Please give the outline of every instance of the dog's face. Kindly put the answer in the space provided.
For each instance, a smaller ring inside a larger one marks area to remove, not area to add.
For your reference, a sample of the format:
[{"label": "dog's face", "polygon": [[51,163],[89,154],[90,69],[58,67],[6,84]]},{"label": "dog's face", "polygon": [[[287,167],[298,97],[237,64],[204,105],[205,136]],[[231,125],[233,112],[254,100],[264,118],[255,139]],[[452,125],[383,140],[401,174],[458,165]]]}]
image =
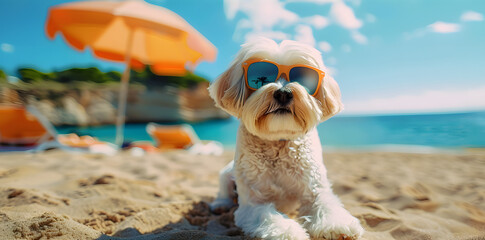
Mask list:
[{"label": "dog's face", "polygon": [[319,51],[309,46],[293,41],[286,40],[279,44],[269,39],[258,39],[258,40],[244,44],[242,48],[228,70],[221,75],[209,88],[210,95],[215,100],[216,105],[235,117],[239,118],[249,132],[263,139],[272,140],[288,139],[289,140],[297,138],[305,134],[319,123],[333,116],[343,108],[338,85],[327,73],[313,96],[309,94],[305,88],[298,83],[286,81],[288,77],[284,74],[276,81],[265,85],[255,90],[248,88],[242,65],[245,61],[253,59],[263,59],[283,65],[301,64],[325,71],[322,59]]}]

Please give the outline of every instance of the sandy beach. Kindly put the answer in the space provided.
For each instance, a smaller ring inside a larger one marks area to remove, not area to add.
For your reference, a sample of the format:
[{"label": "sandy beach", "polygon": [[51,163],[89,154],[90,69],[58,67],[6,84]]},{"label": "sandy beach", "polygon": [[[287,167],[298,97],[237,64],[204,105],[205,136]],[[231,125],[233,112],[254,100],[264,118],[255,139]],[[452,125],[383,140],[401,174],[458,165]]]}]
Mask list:
[{"label": "sandy beach", "polygon": [[[227,152],[220,156],[195,156],[183,151],[168,152],[161,154],[150,154],[139,157],[133,156],[128,152],[112,157],[97,155],[73,154],[60,151],[50,151],[42,154],[0,153],[0,239],[236,239],[249,239],[234,225],[232,211],[218,214],[210,213],[207,204],[216,196],[218,183],[218,170],[232,159],[233,152]],[[423,154],[380,152],[326,152],[324,157],[334,189],[350,212],[359,218],[366,230],[363,239],[371,240],[452,239],[474,240],[485,239],[485,152],[469,152],[438,154]]]}]

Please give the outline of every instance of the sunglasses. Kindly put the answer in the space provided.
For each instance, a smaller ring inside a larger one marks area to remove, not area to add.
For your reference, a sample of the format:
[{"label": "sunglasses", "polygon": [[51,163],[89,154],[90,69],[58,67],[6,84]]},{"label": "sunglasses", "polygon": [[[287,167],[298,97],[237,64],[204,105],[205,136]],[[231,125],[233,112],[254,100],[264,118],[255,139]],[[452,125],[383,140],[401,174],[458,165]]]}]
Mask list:
[{"label": "sunglasses", "polygon": [[282,74],[286,74],[287,79],[290,83],[295,82],[303,86],[310,95],[314,96],[317,92],[325,75],[325,72],[313,67],[301,64],[289,65],[281,65],[270,61],[258,59],[252,59],[247,61],[243,62],[242,66],[244,71],[246,84],[249,89],[256,90],[267,84],[275,82],[280,78]]}]

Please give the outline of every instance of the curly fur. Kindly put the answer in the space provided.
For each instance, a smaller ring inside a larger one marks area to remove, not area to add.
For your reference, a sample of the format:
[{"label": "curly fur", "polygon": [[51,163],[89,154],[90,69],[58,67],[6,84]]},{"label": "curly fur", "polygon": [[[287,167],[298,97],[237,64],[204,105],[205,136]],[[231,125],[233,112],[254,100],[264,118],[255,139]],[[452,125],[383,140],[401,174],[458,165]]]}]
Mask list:
[{"label": "curly fur", "polygon": [[[319,123],[324,121],[339,112],[343,106],[340,99],[340,91],[336,82],[328,74],[315,96],[310,96],[303,87],[296,83],[289,83],[284,79],[266,85],[255,91],[246,88],[241,63],[252,58],[261,58],[287,65],[294,64],[305,64],[325,70],[320,53],[312,47],[292,41],[283,41],[280,45],[269,39],[260,39],[243,45],[232,65],[209,88],[210,94],[218,106],[242,121],[238,132],[235,159],[220,172],[220,190],[216,199],[211,205],[212,209],[231,206],[234,195],[231,189],[235,181],[237,188],[239,207],[235,214],[235,223],[249,236],[267,239],[307,239],[311,237],[331,239],[338,239],[341,234],[356,240],[364,233],[358,220],[349,213],[332,191],[323,162],[321,143],[315,127]],[[291,112],[283,114],[274,114],[273,111],[281,107],[273,96],[274,92],[283,87],[290,89],[293,94],[293,99],[288,107]],[[299,209],[300,218],[297,222],[284,214]]]}]

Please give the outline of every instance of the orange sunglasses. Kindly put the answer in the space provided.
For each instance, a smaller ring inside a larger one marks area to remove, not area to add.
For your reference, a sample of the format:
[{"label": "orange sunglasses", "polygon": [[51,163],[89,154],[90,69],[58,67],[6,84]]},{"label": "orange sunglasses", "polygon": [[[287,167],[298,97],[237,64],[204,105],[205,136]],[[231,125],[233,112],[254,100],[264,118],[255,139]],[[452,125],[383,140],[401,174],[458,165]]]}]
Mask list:
[{"label": "orange sunglasses", "polygon": [[281,65],[271,61],[260,59],[251,59],[241,63],[244,71],[246,84],[249,89],[256,90],[267,84],[277,81],[283,73],[287,76],[286,80],[289,82],[294,82],[298,83],[306,89],[309,94],[313,96],[317,93],[325,74],[323,71],[314,67],[302,64],[288,65]]}]

